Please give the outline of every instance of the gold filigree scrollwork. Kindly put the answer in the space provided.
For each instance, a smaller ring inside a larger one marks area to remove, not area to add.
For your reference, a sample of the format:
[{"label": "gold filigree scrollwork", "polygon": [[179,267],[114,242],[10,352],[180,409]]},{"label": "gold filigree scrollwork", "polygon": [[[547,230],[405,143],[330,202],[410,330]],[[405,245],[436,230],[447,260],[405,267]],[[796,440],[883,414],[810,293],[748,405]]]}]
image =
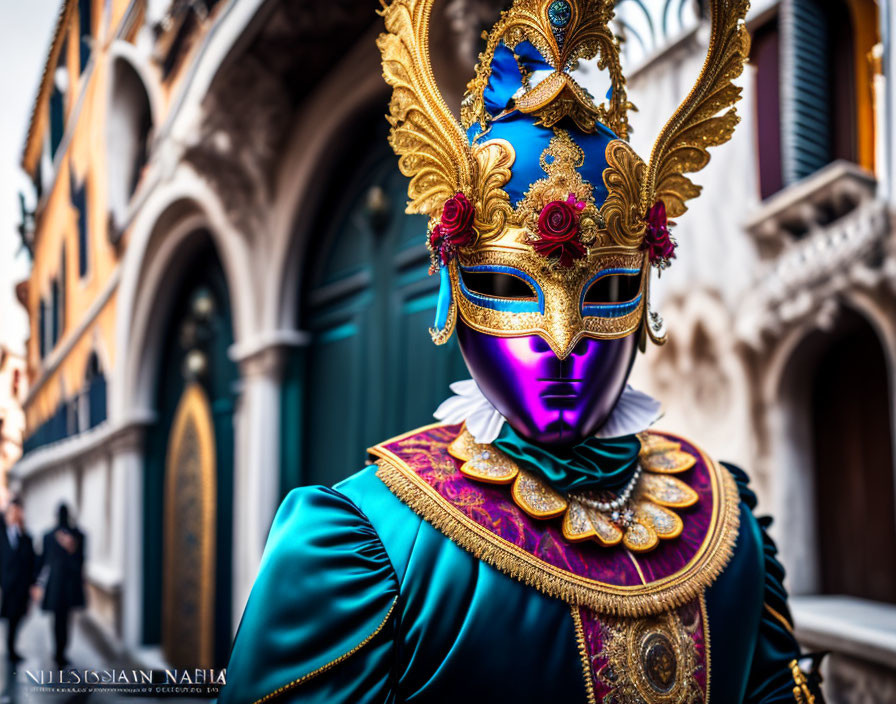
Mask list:
[{"label": "gold filigree scrollwork", "polygon": [[[646,212],[656,201],[663,200],[669,219],[679,217],[687,210],[686,201],[699,195],[702,190],[684,175],[697,172],[706,166],[710,157],[707,149],[728,142],[739,120],[734,105],[740,99],[741,89],[732,83],[741,73],[749,53],[750,38],[743,20],[750,6],[748,0],[712,0],[711,5],[711,32],[708,52],[696,84],[664,128],[655,143],[641,192],[641,211]],[[726,108],[730,108],[723,115],[718,114]]]},{"label": "gold filigree scrollwork", "polygon": [[[484,130],[488,121],[483,95],[490,79],[495,52],[502,41],[511,49],[528,40],[554,69],[553,73],[517,99],[515,107],[523,112],[536,115],[539,123],[549,128],[568,115],[585,133],[594,131],[596,122],[600,122],[624,139],[628,134],[627,111],[633,107],[628,101],[620,62],[618,41],[608,26],[613,16],[613,3],[606,0],[584,0],[569,3],[570,18],[561,31],[551,25],[548,9],[553,0],[518,0],[512,7],[503,13],[499,21],[488,36],[485,50],[480,55],[475,77],[468,85],[462,112],[462,121],[466,129],[478,122]],[[596,103],[593,97],[579,85],[569,73],[579,60],[592,60],[596,57],[599,70],[608,70],[613,88],[608,103]]]},{"label": "gold filigree scrollwork", "polygon": [[478,235],[477,241],[486,241],[493,238],[502,232],[512,212],[508,194],[503,190],[503,186],[510,180],[512,166],[515,160],[515,152],[510,143],[504,140],[493,140],[474,147],[473,155],[478,165],[479,178],[476,188],[476,218],[475,225]]},{"label": "gold filigree scrollwork", "polygon": [[395,0],[388,5],[384,0],[381,14],[385,21],[386,32],[378,37],[377,44],[382,54],[383,76],[393,90],[388,117],[391,127],[389,142],[398,156],[401,173],[410,178],[408,213],[423,213],[438,218],[446,200],[459,192],[472,197],[477,179],[477,165],[472,155],[463,130],[446,105],[433,76],[429,53],[429,23],[433,0]]},{"label": "gold filigree scrollwork", "polygon": [[603,178],[609,194],[600,210],[606,229],[613,242],[620,246],[631,247],[639,247],[643,239],[646,227],[640,202],[640,193],[646,170],[646,166],[629,144],[620,140],[614,140],[608,144],[605,154],[608,166],[604,171]]}]

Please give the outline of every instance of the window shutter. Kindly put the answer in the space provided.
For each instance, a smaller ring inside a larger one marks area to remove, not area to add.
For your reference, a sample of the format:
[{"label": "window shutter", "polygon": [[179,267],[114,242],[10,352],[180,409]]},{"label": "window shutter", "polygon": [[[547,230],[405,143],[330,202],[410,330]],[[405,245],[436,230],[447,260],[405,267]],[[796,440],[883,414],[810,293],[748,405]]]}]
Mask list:
[{"label": "window shutter", "polygon": [[831,77],[829,67],[829,29],[823,5],[815,0],[784,0],[781,11],[782,52],[781,58],[782,114],[782,147],[783,175],[786,186],[815,172],[831,161]]}]

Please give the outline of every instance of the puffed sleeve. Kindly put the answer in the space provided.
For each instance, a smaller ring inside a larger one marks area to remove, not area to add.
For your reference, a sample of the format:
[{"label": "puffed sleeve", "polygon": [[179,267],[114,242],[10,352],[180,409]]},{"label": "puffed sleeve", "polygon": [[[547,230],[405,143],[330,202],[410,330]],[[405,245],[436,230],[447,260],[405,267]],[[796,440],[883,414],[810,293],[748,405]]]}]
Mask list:
[{"label": "puffed sleeve", "polygon": [[383,545],[365,515],[350,500],[335,490],[321,487],[306,487],[294,490],[284,500],[273,523],[258,573],[237,633],[220,698],[221,704],[251,704],[263,702],[325,702],[329,704],[391,701],[390,681],[398,588],[396,576]]},{"label": "puffed sleeve", "polygon": [[[751,667],[744,704],[776,704],[780,703],[797,704],[823,704],[824,700],[820,690],[820,676],[817,671],[818,659],[812,655],[813,666],[808,674],[803,673],[796,664],[803,657],[793,632],[793,624],[788,605],[788,596],[783,584],[785,573],[783,566],[777,558],[777,547],[766,531],[773,521],[769,516],[756,518],[761,536],[764,561],[764,601],[758,636]],[[740,468],[725,464],[737,482],[742,503],[753,512],[758,500],[748,485],[749,479]]]}]

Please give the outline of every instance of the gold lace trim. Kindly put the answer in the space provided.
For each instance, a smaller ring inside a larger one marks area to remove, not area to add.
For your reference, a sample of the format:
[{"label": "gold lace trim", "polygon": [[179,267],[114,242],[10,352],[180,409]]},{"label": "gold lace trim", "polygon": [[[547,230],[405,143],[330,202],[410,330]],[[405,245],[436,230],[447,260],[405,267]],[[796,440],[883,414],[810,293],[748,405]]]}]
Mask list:
[{"label": "gold lace trim", "polygon": [[469,517],[443,497],[405,462],[385,447],[421,432],[416,430],[370,449],[370,453],[379,458],[377,475],[398,498],[452,541],[502,572],[551,596],[573,605],[585,606],[598,613],[630,617],[656,614],[681,605],[695,598],[719,576],[732,557],[739,528],[739,496],[736,484],[730,473],[701,452],[701,457],[709,468],[714,502],[709,528],[702,544],[692,559],[679,571],[656,581],[639,585],[623,586],[600,582],[554,566],[495,534]]}]

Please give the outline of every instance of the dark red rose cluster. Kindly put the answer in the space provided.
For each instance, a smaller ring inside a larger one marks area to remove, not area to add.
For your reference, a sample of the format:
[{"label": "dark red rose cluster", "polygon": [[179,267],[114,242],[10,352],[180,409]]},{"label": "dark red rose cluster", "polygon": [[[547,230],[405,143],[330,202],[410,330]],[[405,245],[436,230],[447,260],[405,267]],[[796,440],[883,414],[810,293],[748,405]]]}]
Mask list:
[{"label": "dark red rose cluster", "polygon": [[644,241],[642,248],[646,250],[651,263],[665,268],[675,256],[676,242],[670,235],[665,205],[663,201],[659,201],[650,208],[645,219],[647,224]]},{"label": "dark red rose cluster", "polygon": [[586,203],[578,200],[574,194],[570,194],[566,201],[553,201],[544,206],[538,220],[538,230],[539,238],[533,245],[536,252],[546,257],[557,258],[559,266],[566,268],[572,265],[573,261],[586,256],[586,250],[579,237],[581,211],[586,207]]},{"label": "dark red rose cluster", "polygon": [[457,249],[472,244],[476,234],[474,227],[475,208],[463,193],[458,193],[445,203],[439,223],[432,230],[430,234],[430,249],[437,254],[442,265],[447,265],[456,253]]}]

